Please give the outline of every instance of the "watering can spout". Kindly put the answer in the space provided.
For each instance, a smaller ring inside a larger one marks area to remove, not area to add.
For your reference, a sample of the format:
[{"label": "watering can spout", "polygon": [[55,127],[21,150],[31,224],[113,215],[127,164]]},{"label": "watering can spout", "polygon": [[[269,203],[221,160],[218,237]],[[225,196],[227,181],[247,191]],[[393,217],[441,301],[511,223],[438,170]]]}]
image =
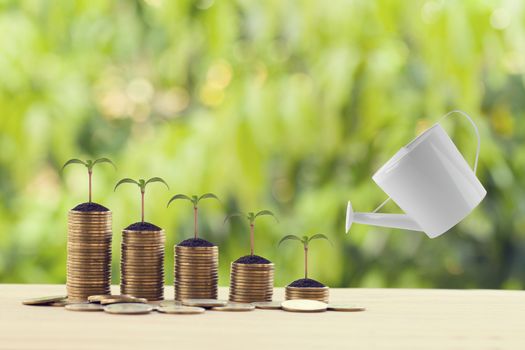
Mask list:
[{"label": "watering can spout", "polygon": [[350,200],[349,202],[348,200],[346,216],[346,230],[347,234],[353,223],[357,223],[377,226],[417,231],[422,231],[421,226],[406,214],[395,214],[373,213],[354,213]]}]

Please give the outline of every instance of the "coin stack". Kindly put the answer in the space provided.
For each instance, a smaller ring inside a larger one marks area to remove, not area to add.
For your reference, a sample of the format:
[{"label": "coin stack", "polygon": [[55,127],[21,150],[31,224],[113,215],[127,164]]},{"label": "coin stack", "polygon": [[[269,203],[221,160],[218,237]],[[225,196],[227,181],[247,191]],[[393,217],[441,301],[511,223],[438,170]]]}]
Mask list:
[{"label": "coin stack", "polygon": [[175,252],[174,276],[175,284],[175,300],[192,299],[217,299],[218,293],[218,262],[219,254],[217,246],[205,247],[190,247],[175,245]]},{"label": "coin stack", "polygon": [[285,290],[285,300],[300,299],[306,299],[315,300],[323,302],[328,303],[329,299],[329,287],[293,287],[287,286]]},{"label": "coin stack", "polygon": [[95,294],[107,294],[110,292],[111,270],[112,212],[110,211],[80,211],[70,210],[68,214],[68,234],[67,257],[67,292],[69,300],[77,300],[82,301],[86,300],[88,296]]},{"label": "coin stack", "polygon": [[164,287],[164,269],[165,237],[164,230],[123,230],[121,249],[121,294],[128,295],[153,301],[163,299]]},{"label": "coin stack", "polygon": [[229,300],[233,302],[245,303],[269,301],[272,301],[273,289],[274,263],[264,264],[247,264],[232,262],[231,265],[231,276]]}]

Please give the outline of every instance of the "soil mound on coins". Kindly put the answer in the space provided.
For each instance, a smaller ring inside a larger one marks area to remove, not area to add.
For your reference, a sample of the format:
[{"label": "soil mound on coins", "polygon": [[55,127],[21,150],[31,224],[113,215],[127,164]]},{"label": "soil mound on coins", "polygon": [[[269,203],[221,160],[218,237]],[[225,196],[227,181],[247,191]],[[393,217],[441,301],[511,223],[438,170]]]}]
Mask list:
[{"label": "soil mound on coins", "polygon": [[269,264],[272,262],[267,259],[263,257],[256,255],[248,255],[241,257],[235,261],[235,263],[244,264]]},{"label": "soil mound on coins", "polygon": [[307,278],[302,278],[304,279],[299,279],[295,281],[288,285],[291,287],[308,288],[317,287],[321,288],[326,286],[325,285],[315,280]]},{"label": "soil mound on coins", "polygon": [[80,204],[73,208],[74,211],[87,212],[105,212],[110,210],[102,205],[92,202],[87,202],[85,203]]},{"label": "soil mound on coins", "polygon": [[162,229],[161,228],[151,223],[147,222],[137,222],[132,224],[125,228],[125,230],[134,231],[159,231]]},{"label": "soil mound on coins", "polygon": [[179,243],[178,246],[191,247],[211,247],[215,246],[214,244],[204,239],[198,238],[194,238],[190,239],[187,239]]}]

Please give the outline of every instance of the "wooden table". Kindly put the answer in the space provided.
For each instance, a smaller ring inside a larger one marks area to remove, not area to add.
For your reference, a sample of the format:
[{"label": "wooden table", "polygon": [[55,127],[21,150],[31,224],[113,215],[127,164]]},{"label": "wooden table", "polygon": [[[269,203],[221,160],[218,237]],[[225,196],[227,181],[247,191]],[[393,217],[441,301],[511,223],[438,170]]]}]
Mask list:
[{"label": "wooden table", "polygon": [[[305,314],[267,310],[239,313],[210,311],[200,315],[169,315],[154,313],[148,315],[130,316],[68,311],[60,307],[25,306],[21,304],[22,299],[65,293],[64,285],[0,285],[0,349],[153,349],[281,349],[370,349],[525,349],[525,291],[396,289],[333,289],[330,296],[332,302],[350,303],[367,307],[367,311],[354,313],[332,312]],[[277,288],[274,300],[283,299],[283,288]],[[173,287],[167,287],[165,296],[173,297]],[[220,288],[220,298],[227,297],[227,288]]]}]

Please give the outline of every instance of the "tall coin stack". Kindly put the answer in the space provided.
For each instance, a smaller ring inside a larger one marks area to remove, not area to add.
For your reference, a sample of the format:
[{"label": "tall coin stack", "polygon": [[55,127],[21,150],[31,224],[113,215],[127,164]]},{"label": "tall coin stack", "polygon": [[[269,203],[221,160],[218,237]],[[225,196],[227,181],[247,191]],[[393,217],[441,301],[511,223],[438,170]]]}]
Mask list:
[{"label": "tall coin stack", "polygon": [[175,245],[175,252],[174,274],[175,288],[175,300],[180,301],[184,299],[217,299],[218,293],[218,262],[219,254],[217,246],[205,247],[191,247]]},{"label": "tall coin stack", "polygon": [[151,301],[162,300],[164,291],[164,269],[165,237],[164,230],[148,231],[150,230],[123,230],[121,249],[121,293],[147,299]]},{"label": "tall coin stack", "polygon": [[315,300],[323,302],[328,303],[329,299],[329,287],[325,286],[326,287],[293,287],[287,286],[285,290],[285,300],[298,299],[308,299]]},{"label": "tall coin stack", "polygon": [[112,212],[110,211],[80,211],[70,210],[68,214],[68,234],[67,257],[67,289],[68,299],[82,301],[86,300],[88,296],[98,294],[110,294],[111,270]]},{"label": "tall coin stack", "polygon": [[233,302],[247,303],[256,302],[272,301],[273,292],[274,270],[274,263],[264,264],[247,264],[232,262],[231,265],[231,276],[229,300]]}]

